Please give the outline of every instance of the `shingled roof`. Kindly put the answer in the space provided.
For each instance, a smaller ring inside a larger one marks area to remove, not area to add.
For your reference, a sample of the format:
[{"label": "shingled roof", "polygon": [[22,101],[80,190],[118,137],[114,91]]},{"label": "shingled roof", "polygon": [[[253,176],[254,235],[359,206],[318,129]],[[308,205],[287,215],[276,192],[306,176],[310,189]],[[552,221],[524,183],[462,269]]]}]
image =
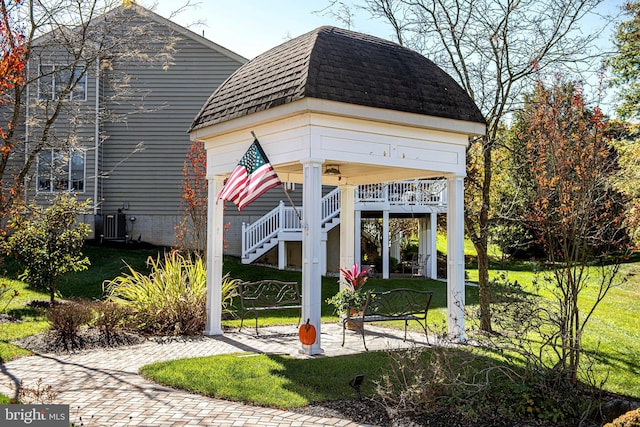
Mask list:
[{"label": "shingled roof", "polygon": [[308,97],[472,122],[485,123],[483,116],[469,96],[454,80],[431,61],[418,53],[394,43],[368,35],[328,26],[323,26],[282,44],[258,56],[241,67],[224,82],[210,97],[192,124],[191,130],[197,129],[275,107]]}]

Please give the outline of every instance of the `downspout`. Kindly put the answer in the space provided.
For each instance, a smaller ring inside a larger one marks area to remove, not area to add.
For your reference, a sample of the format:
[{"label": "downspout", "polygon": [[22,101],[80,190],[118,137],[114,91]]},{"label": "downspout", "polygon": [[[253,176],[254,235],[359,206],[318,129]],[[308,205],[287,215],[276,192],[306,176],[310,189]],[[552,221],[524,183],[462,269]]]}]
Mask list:
[{"label": "downspout", "polygon": [[99,147],[100,143],[99,126],[99,111],[100,105],[99,101],[100,89],[99,91],[100,83],[100,59],[96,57],[96,68],[95,97],[95,118],[94,141],[94,216],[98,215],[98,205],[99,187],[98,183],[99,165]]}]

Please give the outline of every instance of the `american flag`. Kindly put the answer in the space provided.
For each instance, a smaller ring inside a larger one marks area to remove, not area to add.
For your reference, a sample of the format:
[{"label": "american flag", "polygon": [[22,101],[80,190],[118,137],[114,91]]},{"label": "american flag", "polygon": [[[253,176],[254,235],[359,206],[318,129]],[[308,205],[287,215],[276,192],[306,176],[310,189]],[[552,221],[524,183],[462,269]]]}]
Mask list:
[{"label": "american flag", "polygon": [[256,138],[242,158],[227,180],[225,184],[218,194],[216,200],[222,199],[232,201],[237,207],[239,211],[252,202],[268,190],[281,184],[281,182]]}]

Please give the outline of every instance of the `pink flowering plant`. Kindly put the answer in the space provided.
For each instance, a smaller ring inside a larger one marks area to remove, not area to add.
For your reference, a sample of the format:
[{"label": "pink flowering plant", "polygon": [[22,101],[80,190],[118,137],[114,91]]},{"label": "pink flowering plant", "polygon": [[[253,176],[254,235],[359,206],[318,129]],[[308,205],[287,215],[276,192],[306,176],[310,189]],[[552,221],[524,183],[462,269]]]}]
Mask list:
[{"label": "pink flowering plant", "polygon": [[361,290],[368,279],[369,269],[360,270],[360,266],[356,263],[349,269],[343,268],[339,268],[344,286],[332,297],[326,300],[327,303],[333,305],[337,314],[341,315],[345,313],[350,309],[360,310],[366,301],[366,293]]}]

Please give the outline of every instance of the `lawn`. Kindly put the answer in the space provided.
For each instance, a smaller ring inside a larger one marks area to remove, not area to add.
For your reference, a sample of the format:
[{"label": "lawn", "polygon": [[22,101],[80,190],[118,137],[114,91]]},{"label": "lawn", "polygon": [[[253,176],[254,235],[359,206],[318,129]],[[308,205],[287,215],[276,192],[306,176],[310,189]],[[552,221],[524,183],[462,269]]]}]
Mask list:
[{"label": "lawn", "polygon": [[[286,391],[299,397],[287,394],[286,400],[291,402],[300,397],[305,401],[341,398],[347,391],[326,382],[327,363],[337,363],[329,369],[344,373],[345,377],[367,367],[369,363],[381,366],[378,353],[340,358],[333,362],[325,358],[323,362],[307,360],[299,361],[280,356],[229,356],[219,359],[215,357],[197,361],[175,361],[168,365],[161,365],[145,368],[145,375],[164,376],[176,381],[176,386],[195,387],[194,391],[212,395],[222,395],[221,387],[238,389],[239,400],[258,403],[260,396],[280,396]],[[585,347],[594,356],[596,373],[601,378],[608,375],[606,389],[640,399],[640,384],[636,381],[640,374],[640,327],[637,313],[640,313],[640,261],[623,265],[623,273],[629,276],[627,281],[613,289],[594,315],[584,339]],[[128,249],[88,246],[85,251],[92,263],[89,270],[66,278],[59,286],[60,295],[65,298],[100,298],[102,294],[102,281],[116,277],[126,268],[126,263],[139,270],[146,270],[145,261],[150,256],[157,256],[161,249]],[[1,267],[5,272],[3,281],[20,292],[20,296],[11,303],[6,311],[23,320],[19,323],[0,324],[0,357],[3,362],[28,353],[10,343],[15,339],[46,330],[48,326],[42,314],[35,309],[25,307],[25,303],[34,299],[48,299],[45,294],[28,289],[23,283],[15,279],[17,271],[9,262]],[[365,287],[381,290],[397,287],[406,287],[434,291],[434,296],[427,321],[431,332],[444,330],[446,323],[446,284],[435,280],[394,278],[388,280],[370,279]],[[224,272],[229,272],[232,277],[246,280],[271,279],[301,281],[301,273],[296,271],[281,271],[264,267],[242,265],[237,258],[225,257]],[[337,277],[322,277],[322,322],[333,322],[337,319],[330,306],[323,301],[338,290]],[[534,264],[521,262],[508,272],[508,278],[527,286],[534,277]],[[260,326],[297,323],[298,318],[289,311],[266,313],[260,316]],[[477,302],[477,287],[467,287],[466,301],[472,312]],[[223,377],[214,380],[212,375],[194,375],[192,370],[212,368]],[[272,391],[260,391],[257,397],[248,390],[261,381],[265,381]],[[248,360],[255,364],[255,371],[238,374],[238,360],[245,366]],[[239,320],[223,320],[224,325],[234,327],[239,325]],[[194,381],[188,386],[191,378],[210,378],[211,382]],[[475,280],[476,270],[467,270],[469,280]],[[229,378],[238,378],[238,382],[229,387]],[[492,275],[497,276],[501,271],[492,269]],[[367,370],[372,379],[378,374]],[[298,371],[305,373],[300,377],[295,376]],[[301,387],[313,383],[311,389]],[[271,403],[276,406],[282,403]]]},{"label": "lawn", "polygon": [[312,402],[318,402],[354,396],[354,390],[349,387],[348,382],[357,374],[365,375],[367,381],[363,383],[362,394],[369,395],[374,394],[374,381],[380,378],[384,368],[388,363],[388,357],[381,351],[350,356],[308,359],[298,359],[282,355],[271,355],[244,353],[186,359],[147,365],[141,369],[141,374],[163,384],[201,394],[245,403],[278,408],[288,408],[305,406]]}]

